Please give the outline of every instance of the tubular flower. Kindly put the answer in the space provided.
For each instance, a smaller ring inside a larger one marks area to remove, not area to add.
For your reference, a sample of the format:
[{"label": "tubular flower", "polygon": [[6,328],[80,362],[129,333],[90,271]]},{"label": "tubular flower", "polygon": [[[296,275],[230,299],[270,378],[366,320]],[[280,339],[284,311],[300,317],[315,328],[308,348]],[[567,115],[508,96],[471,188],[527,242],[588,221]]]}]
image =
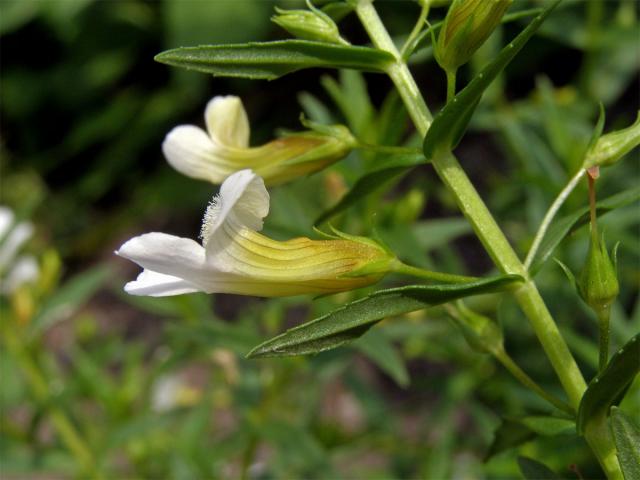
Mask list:
[{"label": "tubular flower", "polygon": [[162,149],[167,161],[178,171],[188,176],[218,184],[222,183],[228,176],[242,169],[251,169],[263,178],[268,185],[276,185],[322,169],[347,155],[356,143],[346,127],[339,125],[326,127],[324,132],[310,131],[284,136],[258,147],[249,147],[250,128],[246,112],[240,99],[234,96],[217,96],[208,102],[205,112],[206,131],[193,125],[182,125],[171,130],[163,142]]},{"label": "tubular flower", "polygon": [[269,197],[262,179],[250,170],[241,170],[226,179],[206,211],[201,232],[202,245],[193,240],[160,233],[147,233],[127,241],[116,253],[139,264],[144,269],[137,279],[126,284],[125,291],[134,295],[164,296],[195,292],[240,294],[267,297],[306,294],[325,294],[354,289],[377,282],[390,268],[396,258],[374,241],[366,238],[345,236],[330,240],[312,240],[308,238],[297,238],[286,241],[275,241],[259,233],[269,209]]}]

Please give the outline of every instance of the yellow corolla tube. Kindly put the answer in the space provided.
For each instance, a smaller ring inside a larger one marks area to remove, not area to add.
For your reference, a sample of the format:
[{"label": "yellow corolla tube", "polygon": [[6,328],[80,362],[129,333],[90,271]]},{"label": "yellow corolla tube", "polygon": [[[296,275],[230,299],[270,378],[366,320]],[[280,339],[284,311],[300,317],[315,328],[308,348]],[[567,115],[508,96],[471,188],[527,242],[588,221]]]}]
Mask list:
[{"label": "yellow corolla tube", "polygon": [[322,132],[311,130],[285,136],[258,147],[249,147],[250,128],[246,112],[240,99],[234,96],[216,96],[208,103],[205,112],[206,131],[194,125],[181,125],[170,131],[163,142],[162,149],[167,161],[178,171],[188,176],[220,185],[230,175],[240,170],[251,169],[263,178],[267,185],[280,184],[320,170],[346,156],[357,143],[345,126],[337,125],[324,127]]},{"label": "yellow corolla tube", "polygon": [[276,241],[258,233],[269,210],[269,196],[262,179],[251,170],[242,170],[228,177],[221,186],[219,195],[215,197],[206,210],[201,233],[202,245],[193,240],[157,232],[144,234],[128,241],[115,253],[138,264],[144,269],[137,279],[126,284],[125,291],[134,295],[164,296],[195,292],[218,293],[229,293],[267,297],[307,294],[326,294],[355,289],[375,283],[396,264],[396,258],[382,246],[370,239],[344,235],[328,240],[314,240],[307,238],[297,238],[286,241]]}]

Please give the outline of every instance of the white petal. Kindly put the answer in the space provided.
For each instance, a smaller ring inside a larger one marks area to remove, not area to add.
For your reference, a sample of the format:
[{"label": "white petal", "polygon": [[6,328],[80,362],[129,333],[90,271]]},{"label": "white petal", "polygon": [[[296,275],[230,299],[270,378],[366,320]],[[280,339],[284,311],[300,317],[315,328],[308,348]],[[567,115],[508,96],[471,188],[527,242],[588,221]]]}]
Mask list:
[{"label": "white petal", "polygon": [[235,229],[243,227],[257,231],[261,230],[263,225],[263,219],[269,213],[269,195],[265,187],[263,179],[250,170],[241,170],[228,177],[221,186],[219,195],[215,197],[205,212],[201,234],[204,246],[216,243],[211,241],[223,224],[228,223]]},{"label": "white petal", "polygon": [[4,238],[0,244],[0,272],[11,262],[20,248],[33,234],[33,225],[27,222],[22,222],[15,226]]},{"label": "white petal", "polygon": [[145,269],[182,279],[196,286],[202,290],[207,291],[206,286],[210,281],[215,272],[206,262],[204,247],[192,240],[162,233],[153,232],[136,237],[126,242],[115,254],[133,261]]},{"label": "white petal", "polygon": [[32,256],[26,256],[26,255],[18,258],[2,283],[0,290],[4,293],[12,293],[22,285],[28,283],[33,282],[38,279],[39,273],[39,267],[36,259]]},{"label": "white petal", "polygon": [[0,206],[0,242],[10,229],[10,228],[14,221],[15,216],[12,210],[4,206]]},{"label": "white petal", "polygon": [[202,290],[183,279],[174,276],[168,275],[145,269],[139,275],[135,281],[129,282],[124,287],[125,291],[132,295],[141,295],[158,297],[184,294],[197,292]]},{"label": "white petal", "polygon": [[233,96],[217,96],[208,102],[205,112],[205,119],[208,133],[214,141],[218,141],[220,144],[238,148],[247,148],[249,145],[250,127],[246,112],[239,97]]},{"label": "white petal", "polygon": [[223,147],[213,142],[205,131],[197,127],[189,125],[177,126],[169,132],[163,141],[162,150],[169,164],[178,171],[190,177],[204,180],[218,184],[222,183],[227,176],[236,170],[229,166],[226,158],[228,154]]}]

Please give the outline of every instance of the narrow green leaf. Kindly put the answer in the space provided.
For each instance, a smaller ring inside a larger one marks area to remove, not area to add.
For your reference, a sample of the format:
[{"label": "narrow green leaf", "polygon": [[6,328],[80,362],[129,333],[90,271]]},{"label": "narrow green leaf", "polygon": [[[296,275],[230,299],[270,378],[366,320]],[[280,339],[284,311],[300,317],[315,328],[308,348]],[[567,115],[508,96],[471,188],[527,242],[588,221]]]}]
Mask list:
[{"label": "narrow green leaf", "polygon": [[496,58],[491,62],[461,91],[437,114],[425,138],[423,149],[427,159],[431,159],[436,152],[441,149],[450,150],[454,148],[462,136],[477,105],[483,93],[500,72],[505,68],[533,35],[551,12],[562,0],[556,0],[541,12],[513,41],[503,48]]},{"label": "narrow green leaf", "polygon": [[614,407],[611,414],[611,425],[616,446],[619,461],[625,480],[629,480],[640,479],[640,429],[636,423],[619,409]]},{"label": "narrow green leaf", "polygon": [[[577,211],[554,222],[547,232],[541,243],[530,270],[533,275],[539,271],[542,266],[550,256],[558,245],[566,236],[585,224],[589,223],[589,207],[585,207]],[[599,218],[612,210],[625,206],[640,200],[640,187],[634,187],[609,197],[597,203],[597,214]]]},{"label": "narrow green leaf", "polygon": [[560,479],[560,477],[552,470],[544,464],[534,459],[523,456],[518,456],[517,461],[521,472],[526,480],[551,480]]},{"label": "narrow green leaf", "polygon": [[112,273],[110,267],[99,266],[80,273],[72,278],[59,288],[45,303],[35,318],[30,324],[30,332],[33,336],[49,328],[57,322],[69,317],[95,294],[107,281]]},{"label": "narrow green leaf", "polygon": [[259,345],[249,352],[248,357],[269,357],[299,355],[316,353],[338,347],[359,337],[375,324],[382,319],[426,308],[469,296],[503,290],[513,283],[523,279],[516,275],[502,275],[464,284],[426,285],[418,285],[380,290],[364,298],[348,304],[328,314],[289,330],[282,334]]},{"label": "narrow green leaf", "polygon": [[537,435],[526,426],[514,420],[504,419],[494,434],[494,438],[490,447],[484,458],[485,462],[494,456],[498,454],[516,447],[536,438]]},{"label": "narrow green leaf", "polygon": [[335,45],[321,42],[298,40],[285,40],[270,42],[254,42],[243,44],[213,45],[177,48],[160,53],[154,58],[158,62],[214,75],[221,76],[271,80],[302,69],[315,67],[346,68],[374,72],[383,72],[394,60],[392,55],[383,51],[366,47]]},{"label": "narrow green leaf", "polygon": [[575,434],[575,424],[574,420],[549,416],[529,416],[519,419],[519,422],[537,434],[544,436],[553,436],[567,434]]},{"label": "narrow green leaf", "polygon": [[610,360],[606,368],[591,381],[580,403],[577,422],[578,433],[582,434],[591,422],[598,420],[607,415],[611,406],[620,402],[625,391],[640,370],[640,334],[637,334],[622,347]]},{"label": "narrow green leaf", "polygon": [[399,386],[404,387],[408,386],[410,381],[408,372],[404,361],[394,345],[384,333],[383,329],[376,329],[355,341],[353,345],[392,378]]},{"label": "narrow green leaf", "polygon": [[495,432],[492,444],[484,459],[487,460],[493,456],[509,449],[514,448],[540,436],[575,435],[575,422],[571,419],[540,415],[534,415],[536,416],[514,417],[503,418],[501,424]]},{"label": "narrow green leaf", "polygon": [[314,221],[314,225],[319,225],[334,216],[342,212],[359,200],[376,191],[386,186],[403,174],[407,172],[413,167],[425,162],[423,154],[413,154],[411,155],[399,155],[392,157],[382,165],[377,166],[375,169],[368,172],[358,179],[347,193],[342,197],[338,203],[324,212]]}]

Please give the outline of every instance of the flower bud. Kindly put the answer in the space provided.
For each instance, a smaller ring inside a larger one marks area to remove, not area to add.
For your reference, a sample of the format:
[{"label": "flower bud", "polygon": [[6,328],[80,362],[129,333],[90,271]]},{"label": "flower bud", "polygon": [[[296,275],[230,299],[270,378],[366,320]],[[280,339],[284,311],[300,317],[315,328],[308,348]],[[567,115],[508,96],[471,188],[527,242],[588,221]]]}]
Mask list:
[{"label": "flower bud", "polygon": [[338,28],[334,21],[328,15],[317,9],[308,3],[310,10],[284,10],[276,7],[277,14],[270,19],[293,35],[301,39],[321,41],[331,43],[346,44],[347,42],[340,36]]},{"label": "flower bud", "polygon": [[601,136],[588,151],[584,165],[585,169],[596,166],[609,166],[613,164],[634,148],[640,145],[640,112],[635,122],[627,128],[609,133]]},{"label": "flower bud", "polygon": [[[606,249],[604,239],[599,240],[597,236],[592,234],[585,265],[578,279],[577,285],[579,294],[586,303],[600,316],[608,311],[611,305],[619,293],[619,286],[615,266],[612,262]],[[614,260],[615,258],[615,249],[614,247]]]},{"label": "flower bud", "polygon": [[503,15],[513,0],[454,0],[445,18],[443,27],[440,31],[435,49],[436,60],[445,71],[455,71],[462,65],[467,63],[476,50],[483,44],[500,22]]},{"label": "flower bud", "polygon": [[489,353],[493,355],[499,354],[503,349],[503,334],[499,326],[494,321],[467,308],[462,302],[458,302],[455,309],[450,310],[452,318],[461,331],[467,342],[471,348],[481,353]]}]

